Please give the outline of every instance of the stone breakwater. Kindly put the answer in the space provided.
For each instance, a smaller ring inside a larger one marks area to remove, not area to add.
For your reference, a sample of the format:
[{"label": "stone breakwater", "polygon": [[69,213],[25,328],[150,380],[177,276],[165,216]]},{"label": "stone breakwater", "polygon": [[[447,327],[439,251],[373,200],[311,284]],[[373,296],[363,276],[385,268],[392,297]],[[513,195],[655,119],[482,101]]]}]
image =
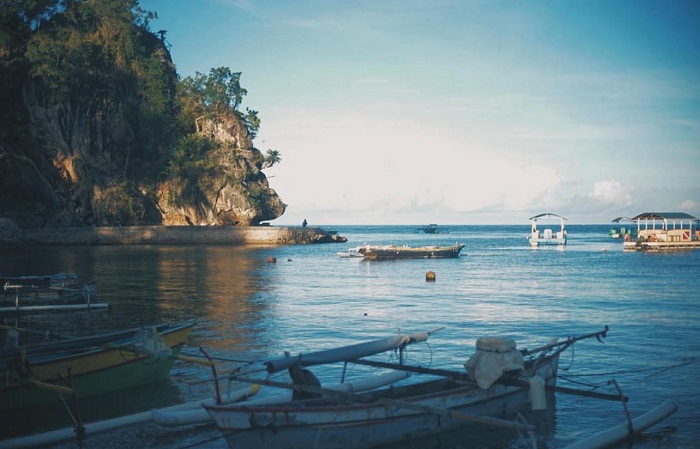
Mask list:
[{"label": "stone breakwater", "polygon": [[344,242],[348,240],[332,231],[316,228],[261,226],[213,226],[207,227],[185,226],[130,226],[128,227],[100,227],[41,229],[25,229],[21,231],[22,235],[16,243],[20,246],[27,245],[154,245],[195,244],[260,245],[278,245]]}]

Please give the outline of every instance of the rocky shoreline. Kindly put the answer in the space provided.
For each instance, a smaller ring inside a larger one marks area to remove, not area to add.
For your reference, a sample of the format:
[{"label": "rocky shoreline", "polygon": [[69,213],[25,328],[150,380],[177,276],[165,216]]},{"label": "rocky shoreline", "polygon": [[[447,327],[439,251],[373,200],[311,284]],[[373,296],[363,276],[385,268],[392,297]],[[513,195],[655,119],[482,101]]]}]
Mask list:
[{"label": "rocky shoreline", "polygon": [[321,228],[305,227],[248,226],[130,226],[128,227],[89,227],[38,229],[15,229],[11,231],[7,229],[0,233],[0,248],[31,246],[82,245],[156,245],[201,244],[254,245],[284,245],[347,242],[346,238],[333,231],[328,231]]}]

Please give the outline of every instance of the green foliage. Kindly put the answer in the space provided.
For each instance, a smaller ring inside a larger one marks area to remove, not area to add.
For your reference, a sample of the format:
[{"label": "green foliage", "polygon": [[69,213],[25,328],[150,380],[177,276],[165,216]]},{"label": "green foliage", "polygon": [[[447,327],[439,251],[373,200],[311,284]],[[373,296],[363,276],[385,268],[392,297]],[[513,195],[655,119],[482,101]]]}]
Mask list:
[{"label": "green foliage", "polygon": [[243,97],[247,95],[247,90],[241,87],[240,80],[241,72],[233,72],[227,67],[211,68],[209,76],[196,71],[195,77],[187,77],[178,83],[178,99],[180,106],[180,125],[192,130],[196,128],[196,120],[201,117],[213,119],[230,115],[236,115],[243,119],[251,138],[255,138],[260,126],[260,120],[258,116],[258,111],[246,108],[246,113],[242,114],[239,110]]},{"label": "green foliage", "polygon": [[262,209],[265,203],[266,193],[264,189],[257,183],[254,183],[249,185],[247,198],[251,206],[256,209]]},{"label": "green foliage", "polygon": [[96,206],[100,208],[100,215],[102,220],[108,223],[123,225],[134,225],[142,223],[145,216],[146,212],[142,196],[138,189],[132,184],[125,182],[120,182],[106,188],[103,193],[103,196]]},{"label": "green foliage", "polygon": [[[195,76],[179,80],[170,56],[164,32],[153,34],[148,27],[155,14],[141,9],[138,0],[0,0],[0,105],[0,144],[24,153],[46,172],[41,174],[65,192],[85,192],[73,206],[76,211],[89,209],[89,205],[77,203],[90,201],[94,184],[111,185],[113,198],[124,203],[122,208],[111,204],[105,210],[112,221],[135,222],[146,219],[144,202],[154,202],[154,195],[146,199],[135,186],[152,186],[170,176],[185,187],[181,190],[194,197],[218,183],[227,182],[233,185],[244,182],[243,162],[234,164],[237,168],[221,167],[242,157],[235,149],[220,147],[214,142],[196,136],[196,119],[227,120],[233,117],[243,121],[251,138],[255,138],[261,126],[257,110],[238,111],[247,92],[241,85],[241,74],[226,67],[212,68],[208,75],[197,72]],[[51,162],[56,156],[56,148],[67,148],[75,154],[61,155],[82,158],[83,177],[74,186],[54,172]],[[265,157],[255,150],[252,165],[271,167],[282,159],[277,151],[269,150]],[[30,119],[30,113],[36,105],[54,113],[46,114],[46,129],[33,129],[38,125]],[[251,192],[254,201],[264,201],[266,192]],[[58,143],[47,139],[64,139]],[[35,135],[46,140],[33,140]]]},{"label": "green foliage", "polygon": [[217,165],[209,158],[207,158],[207,154],[213,147],[214,143],[208,139],[193,135],[187,135],[179,140],[172,151],[168,167],[168,175],[195,181],[198,177],[215,167]]},{"label": "green foliage", "polygon": [[258,116],[258,111],[253,110],[246,108],[246,113],[243,118],[252,140],[256,137],[260,126],[260,120]]},{"label": "green foliage", "polygon": [[[28,68],[27,81],[34,86],[39,102],[47,108],[55,107],[94,115],[89,119],[93,124],[88,136],[77,136],[90,153],[101,152],[101,158],[112,162],[114,172],[148,179],[160,171],[158,165],[176,133],[174,96],[176,76],[163,42],[146,28],[153,14],[139,9],[137,0],[65,0],[54,4],[58,6],[49,11],[29,37],[25,54]],[[116,125],[115,134],[105,136],[103,131],[114,127],[109,122],[114,114],[120,114],[120,120],[127,122]],[[70,123],[65,123],[65,141],[73,141],[76,127]]]},{"label": "green foliage", "polygon": [[263,167],[268,168],[273,166],[281,161],[281,156],[278,150],[267,149]]}]

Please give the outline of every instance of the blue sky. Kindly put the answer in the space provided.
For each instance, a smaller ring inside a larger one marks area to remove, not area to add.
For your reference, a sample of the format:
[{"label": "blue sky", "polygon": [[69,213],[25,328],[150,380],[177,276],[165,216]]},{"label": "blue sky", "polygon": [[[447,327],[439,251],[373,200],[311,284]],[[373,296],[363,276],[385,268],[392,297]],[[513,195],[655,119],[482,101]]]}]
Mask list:
[{"label": "blue sky", "polygon": [[565,216],[572,224],[607,223],[617,216],[632,216],[645,211],[681,211],[700,217],[700,1],[589,0],[553,1],[414,0],[339,1],[141,0],[142,8],[159,13],[150,26],[153,31],[166,30],[175,66],[182,77],[224,66],[242,72],[241,85],[249,91],[242,106],[257,110],[263,123],[254,145],[263,152],[273,148],[281,153],[282,163],[265,170],[271,186],[288,206],[287,212],[272,224],[298,224],[304,217],[312,224],[521,224],[537,213],[552,212]]}]

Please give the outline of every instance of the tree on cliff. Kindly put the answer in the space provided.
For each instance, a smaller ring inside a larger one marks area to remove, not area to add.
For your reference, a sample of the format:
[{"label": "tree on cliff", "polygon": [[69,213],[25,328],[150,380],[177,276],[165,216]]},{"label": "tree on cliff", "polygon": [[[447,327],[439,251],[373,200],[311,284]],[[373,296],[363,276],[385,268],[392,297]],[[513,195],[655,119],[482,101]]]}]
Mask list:
[{"label": "tree on cliff", "polygon": [[280,153],[276,150],[268,149],[266,155],[263,167],[271,167],[280,162],[281,161],[281,157]]},{"label": "tree on cliff", "polygon": [[[138,0],[0,0],[0,175],[0,211],[24,226],[49,226],[160,223],[164,212],[158,204],[159,185],[167,179],[173,167],[181,167],[193,147],[200,156],[218,144],[196,135],[198,118],[219,116],[226,111],[234,111],[253,139],[261,124],[256,111],[237,112],[247,91],[240,86],[240,74],[224,67],[213,69],[209,76],[200,75],[180,81],[171,60],[164,32],[153,34],[148,27],[155,14],[141,9]],[[264,174],[228,174],[225,182],[264,182]],[[254,193],[261,198],[275,194],[263,186]],[[261,168],[263,157],[252,151],[254,167]],[[205,202],[193,206],[194,210],[214,207]],[[201,185],[211,185],[214,180],[193,180]],[[239,171],[245,172],[249,167],[240,164]]]}]

